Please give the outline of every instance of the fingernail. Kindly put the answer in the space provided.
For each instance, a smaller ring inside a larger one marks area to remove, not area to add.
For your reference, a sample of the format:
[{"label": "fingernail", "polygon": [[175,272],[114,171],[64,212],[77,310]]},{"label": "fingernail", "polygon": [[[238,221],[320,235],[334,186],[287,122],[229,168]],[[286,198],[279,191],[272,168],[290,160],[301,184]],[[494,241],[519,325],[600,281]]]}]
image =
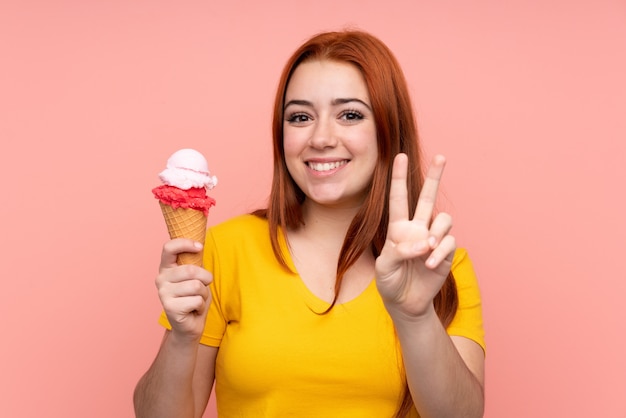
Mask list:
[{"label": "fingernail", "polygon": [[436,265],[436,259],[434,257],[430,257],[426,262],[426,265],[429,267],[435,267]]},{"label": "fingernail", "polygon": [[432,236],[428,238],[428,242],[431,248],[434,248],[436,246],[437,242],[436,238],[433,236]]},{"label": "fingernail", "polygon": [[201,249],[204,246],[199,242],[194,242],[193,244],[195,248]]}]

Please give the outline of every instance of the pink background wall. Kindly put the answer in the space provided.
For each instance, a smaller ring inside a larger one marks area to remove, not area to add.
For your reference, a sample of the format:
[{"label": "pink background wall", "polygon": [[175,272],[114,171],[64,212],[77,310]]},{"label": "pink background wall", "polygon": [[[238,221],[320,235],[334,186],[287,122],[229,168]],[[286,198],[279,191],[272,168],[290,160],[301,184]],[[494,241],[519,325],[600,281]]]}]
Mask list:
[{"label": "pink background wall", "polygon": [[623,184],[626,175],[626,5],[624,0],[499,1],[319,0],[314,2],[192,1],[137,0],[13,1],[0,2],[0,132],[3,177],[0,302],[3,338],[0,347],[0,417],[132,417],[132,388],[154,356],[163,331],[155,322],[160,310],[153,282],[166,230],[151,190],[168,155],[179,147],[194,147],[205,153],[221,184],[213,192],[218,202],[209,219],[213,224],[263,204],[270,181],[269,119],[274,88],[284,60],[300,42],[317,31],[354,25],[380,36],[395,52],[409,79],[427,154],[443,153],[449,158],[441,207],[454,215],[457,239],[472,254],[482,287],[488,344],[486,417],[626,417],[626,350],[623,302],[626,285],[623,265],[626,230]]}]

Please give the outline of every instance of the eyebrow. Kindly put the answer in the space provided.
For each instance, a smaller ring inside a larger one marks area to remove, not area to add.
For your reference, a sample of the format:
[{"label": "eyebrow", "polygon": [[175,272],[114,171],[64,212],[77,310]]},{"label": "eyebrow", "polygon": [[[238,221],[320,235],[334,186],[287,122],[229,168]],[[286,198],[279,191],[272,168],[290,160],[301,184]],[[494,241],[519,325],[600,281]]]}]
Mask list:
[{"label": "eyebrow", "polygon": [[[356,102],[360,103],[364,106],[371,111],[371,107],[367,103],[360,99],[356,98],[339,98],[332,100],[331,104],[333,105],[348,104],[346,103]],[[284,109],[291,105],[299,105],[311,107],[314,106],[312,102],[305,100],[299,100],[295,99],[291,100],[284,105]]]}]

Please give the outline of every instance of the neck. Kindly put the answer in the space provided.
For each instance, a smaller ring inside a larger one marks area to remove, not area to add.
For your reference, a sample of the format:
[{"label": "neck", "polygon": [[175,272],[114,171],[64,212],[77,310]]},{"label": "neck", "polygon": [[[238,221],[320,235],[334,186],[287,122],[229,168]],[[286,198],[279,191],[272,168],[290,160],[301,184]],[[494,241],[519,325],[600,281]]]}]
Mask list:
[{"label": "neck", "polygon": [[332,257],[338,257],[346,235],[348,228],[359,208],[341,208],[321,206],[309,201],[305,200],[302,206],[302,211],[304,224],[297,229],[288,231],[288,241],[290,241],[290,245],[297,241],[306,242],[316,251],[334,255]]},{"label": "neck", "polygon": [[343,240],[349,226],[360,207],[332,207],[319,205],[306,199],[302,207],[303,218],[305,223],[304,228],[309,232],[320,233],[326,235],[338,235]]}]

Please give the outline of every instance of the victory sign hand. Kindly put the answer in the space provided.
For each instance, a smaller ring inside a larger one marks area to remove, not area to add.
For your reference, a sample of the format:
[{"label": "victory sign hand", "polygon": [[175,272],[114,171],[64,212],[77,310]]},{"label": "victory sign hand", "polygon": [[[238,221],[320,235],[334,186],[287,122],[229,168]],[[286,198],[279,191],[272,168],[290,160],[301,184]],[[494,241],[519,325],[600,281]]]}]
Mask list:
[{"label": "victory sign hand", "polygon": [[408,160],[406,154],[398,154],[394,160],[389,199],[389,222],[386,240],[375,266],[377,286],[387,309],[392,315],[396,313],[409,318],[418,318],[434,311],[433,300],[441,288],[449,272],[456,247],[455,238],[449,234],[452,225],[451,217],[445,213],[434,214],[435,203],[446,160],[440,155],[434,157],[425,179],[413,218],[409,219],[407,184]]}]

